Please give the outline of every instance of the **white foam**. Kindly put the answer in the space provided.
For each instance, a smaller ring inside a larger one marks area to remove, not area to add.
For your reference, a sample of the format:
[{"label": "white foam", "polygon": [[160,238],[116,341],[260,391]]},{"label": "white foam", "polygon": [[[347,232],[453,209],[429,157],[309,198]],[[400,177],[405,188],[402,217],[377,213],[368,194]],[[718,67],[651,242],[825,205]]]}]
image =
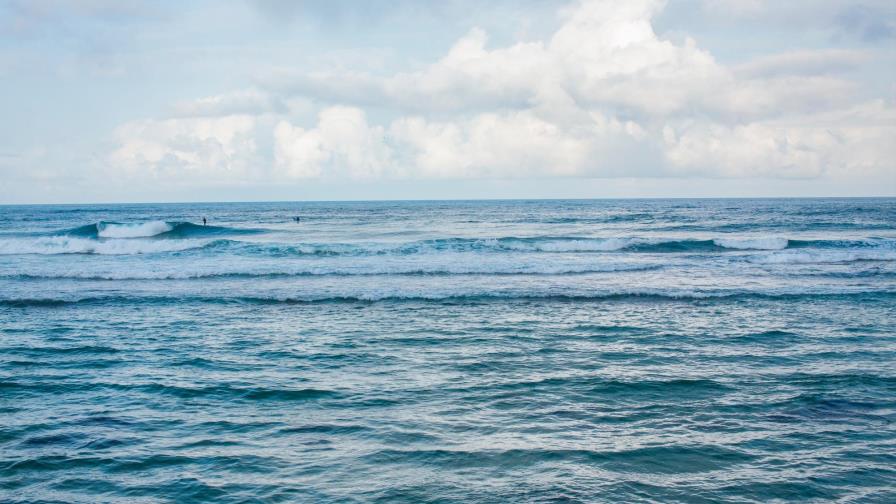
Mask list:
[{"label": "white foam", "polygon": [[122,224],[102,223],[98,224],[98,236],[105,238],[128,238],[149,237],[170,231],[174,228],[165,221],[150,221],[145,223],[133,224]]},{"label": "white foam", "polygon": [[751,262],[766,264],[811,264],[834,263],[845,263],[859,261],[896,261],[896,250],[888,249],[871,248],[867,249],[845,250],[790,250],[758,257],[752,258]]},{"label": "white foam", "polygon": [[542,241],[534,241],[530,242],[518,241],[498,242],[494,240],[489,244],[497,248],[521,251],[566,252],[586,252],[617,251],[636,244],[650,243],[646,240],[633,238],[623,238],[589,239],[580,239],[556,240],[546,239]]},{"label": "white foam", "polygon": [[548,241],[536,244],[536,249],[541,251],[552,252],[607,251],[611,251],[620,250],[639,242],[635,239],[613,238],[596,240],[592,239],[556,241]]},{"label": "white foam", "polygon": [[0,240],[0,255],[31,254],[51,255],[58,254],[90,254],[113,255],[128,255],[178,251],[201,247],[208,244],[208,240],[146,240],[134,239],[96,240],[83,238],[59,236],[30,239],[12,239]]},{"label": "white foam", "polygon": [[789,240],[785,238],[777,237],[758,237],[754,238],[719,238],[713,240],[714,244],[720,247],[732,249],[753,250],[783,250],[788,246]]},{"label": "white foam", "polygon": [[472,253],[460,254],[447,254],[441,257],[396,258],[380,257],[372,258],[293,260],[260,261],[235,258],[225,258],[197,263],[186,269],[179,260],[144,262],[80,262],[66,265],[62,270],[57,263],[37,262],[20,266],[14,270],[14,275],[25,275],[43,278],[66,278],[120,280],[129,279],[139,280],[204,278],[220,276],[319,276],[456,275],[556,275],[657,270],[657,264],[596,263],[592,261],[521,261],[517,258],[504,259],[499,257],[485,258]]}]

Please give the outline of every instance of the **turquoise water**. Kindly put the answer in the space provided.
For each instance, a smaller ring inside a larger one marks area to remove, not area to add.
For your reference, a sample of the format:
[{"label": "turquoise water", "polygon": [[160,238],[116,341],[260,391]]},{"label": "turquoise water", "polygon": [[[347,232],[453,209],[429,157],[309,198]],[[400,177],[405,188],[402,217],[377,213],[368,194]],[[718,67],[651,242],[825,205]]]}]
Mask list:
[{"label": "turquoise water", "polygon": [[791,501],[895,502],[896,492],[896,199],[809,199],[196,204],[0,207],[0,502],[748,502]]}]

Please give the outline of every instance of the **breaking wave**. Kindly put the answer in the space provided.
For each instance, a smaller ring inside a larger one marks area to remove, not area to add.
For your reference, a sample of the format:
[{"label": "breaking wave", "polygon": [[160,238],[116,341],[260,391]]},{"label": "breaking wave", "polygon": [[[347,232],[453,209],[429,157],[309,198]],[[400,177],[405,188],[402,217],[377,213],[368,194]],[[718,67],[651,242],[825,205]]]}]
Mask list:
[{"label": "breaking wave", "polygon": [[173,225],[163,221],[150,221],[150,222],[135,224],[123,224],[107,223],[101,222],[96,225],[97,229],[97,236],[104,238],[127,238],[150,237],[166,233],[174,229]]},{"label": "breaking wave", "polygon": [[[156,220],[137,223],[100,222],[37,236],[11,236],[0,239],[0,255],[21,254],[86,254],[119,255],[174,252],[210,246],[228,250],[240,255],[272,257],[311,256],[401,256],[458,252],[500,253],[505,252],[536,253],[616,253],[620,252],[657,254],[686,253],[701,254],[730,252],[812,250],[838,250],[832,262],[847,260],[891,260],[896,249],[896,241],[889,239],[845,240],[800,240],[777,236],[728,235],[704,239],[684,239],[653,237],[508,236],[483,238],[455,237],[403,242],[315,243],[311,242],[287,243],[236,239],[244,235],[264,233],[264,229],[198,225],[188,222],[174,222]],[[762,259],[771,262],[814,262],[816,256],[796,253]]]},{"label": "breaking wave", "polygon": [[151,238],[160,238],[179,239],[214,236],[251,234],[265,231],[261,229],[237,228],[218,226],[209,226],[177,221],[172,222],[158,220],[135,223],[123,223],[103,221],[57,232],[50,233],[51,236],[67,236],[98,239]]},{"label": "breaking wave", "polygon": [[25,280],[32,279],[127,280],[175,280],[229,278],[256,278],[336,276],[427,276],[482,275],[508,276],[521,275],[570,275],[596,273],[609,273],[660,270],[663,265],[651,264],[584,264],[520,263],[508,262],[499,264],[470,261],[441,261],[428,264],[387,263],[383,264],[274,264],[257,267],[234,265],[214,265],[208,268],[178,269],[136,269],[132,267],[115,271],[77,270],[71,269],[50,273],[17,273],[0,277]]},{"label": "breaking wave", "polygon": [[831,250],[788,250],[772,254],[750,258],[751,262],[763,264],[813,264],[836,263],[846,263],[864,261],[896,261],[896,250],[885,248],[869,248],[865,249]]},{"label": "breaking wave", "polygon": [[150,221],[139,223],[121,223],[101,221],[96,223],[44,234],[40,236],[13,236],[0,239],[0,255],[33,254],[45,255],[68,254],[129,255],[176,252],[210,246],[221,245],[228,241],[218,237],[250,234],[264,232],[260,229],[235,228],[216,226],[206,226],[185,222]]},{"label": "breaking wave", "polygon": [[729,249],[752,250],[781,250],[787,248],[789,244],[789,239],[778,237],[769,237],[767,238],[743,238],[745,239],[729,238],[716,239],[712,242],[717,246]]},{"label": "breaking wave", "polygon": [[211,243],[207,240],[196,239],[174,240],[149,240],[132,238],[108,240],[100,240],[67,236],[51,236],[31,239],[16,238],[0,240],[0,255],[31,254],[47,255],[68,254],[128,255],[175,252],[204,247]]},{"label": "breaking wave", "polygon": [[757,238],[752,237],[736,238],[732,237],[700,240],[692,239],[677,240],[673,239],[630,237],[598,238],[574,237],[501,237],[497,238],[447,238],[396,244],[373,243],[355,244],[350,243],[244,244],[244,252],[278,256],[355,256],[378,255],[406,255],[448,252],[535,252],[558,253],[625,252],[656,253],[704,253],[734,251],[774,251],[811,248],[836,249],[858,248],[872,250],[891,248],[892,241],[793,240],[779,237]]}]

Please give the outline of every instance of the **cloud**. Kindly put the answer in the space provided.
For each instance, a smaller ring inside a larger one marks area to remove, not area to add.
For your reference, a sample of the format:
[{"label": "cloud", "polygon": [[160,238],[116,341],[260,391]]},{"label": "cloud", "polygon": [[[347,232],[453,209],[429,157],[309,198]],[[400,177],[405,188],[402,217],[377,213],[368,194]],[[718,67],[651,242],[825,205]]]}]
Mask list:
[{"label": "cloud", "polygon": [[853,70],[871,60],[871,55],[868,51],[845,49],[828,49],[824,50],[802,50],[792,51],[759,57],[733,68],[735,74],[739,77],[748,79],[755,78],[766,78],[782,76],[806,76],[834,74]]},{"label": "cloud", "polygon": [[408,165],[414,167],[414,175],[421,177],[470,177],[503,178],[560,176],[582,176],[613,173],[620,170],[637,171],[639,166],[643,166],[645,131],[634,122],[622,122],[596,114],[583,123],[565,126],[546,120],[533,111],[479,114],[465,121],[443,122],[431,122],[419,117],[403,118],[392,123],[389,131],[410,155]]},{"label": "cloud", "polygon": [[280,175],[289,178],[345,177],[353,179],[386,178],[509,178],[606,174],[616,171],[632,174],[632,165],[644,167],[646,133],[636,123],[619,121],[595,114],[587,123],[565,128],[541,118],[532,111],[480,114],[463,121],[431,121],[419,116],[400,117],[386,128],[370,125],[361,109],[350,107],[330,107],[321,111],[317,126],[306,130],[281,120],[274,129],[275,164]]},{"label": "cloud", "polygon": [[892,160],[896,158],[896,145],[892,140],[896,135],[896,108],[882,101],[876,101],[848,109],[814,114],[796,121],[792,119],[745,124],[732,127],[704,121],[694,121],[664,128],[665,154],[673,169],[702,173],[707,176],[734,177],[812,178],[824,175],[879,176],[892,176],[894,169]]},{"label": "cloud", "polygon": [[[731,67],[721,63],[689,37],[677,42],[659,37],[651,24],[665,3],[653,0],[621,2],[585,0],[563,9],[559,28],[549,38],[490,47],[486,31],[473,27],[438,59],[419,68],[385,76],[333,70],[304,73],[289,69],[267,80],[262,88],[226,93],[176,105],[174,118],[128,122],[116,131],[118,147],[108,159],[129,172],[161,177],[211,177],[230,180],[371,179],[585,177],[752,177],[809,178],[854,172],[876,177],[893,172],[894,105],[888,101],[858,101],[855,83],[844,75],[869,61],[870,53],[852,50],[798,50],[762,57]],[[288,100],[298,97],[312,100],[319,111],[315,120],[303,122],[289,115]],[[758,0],[742,6],[757,13],[766,6]]]},{"label": "cloud", "polygon": [[279,74],[275,90],[297,92],[331,102],[368,106],[387,106],[414,113],[461,113],[489,108],[524,110],[535,106],[548,107],[571,102],[582,108],[597,108],[644,121],[676,115],[704,114],[721,117],[753,117],[771,113],[777,114],[838,103],[847,99],[853,88],[849,82],[833,76],[816,77],[858,65],[864,56],[857,51],[803,51],[765,57],[731,69],[720,64],[690,38],[679,44],[659,38],[650,23],[664,3],[648,0],[621,3],[593,0],[574,4],[565,14],[563,23],[548,41],[522,42],[489,50],[485,32],[475,28],[455,43],[444,57],[419,71],[399,73],[385,78],[362,73],[321,72],[298,76]]},{"label": "cloud", "polygon": [[208,118],[197,117],[157,120],[142,120],[125,123],[114,132],[118,147],[107,156],[107,165],[117,174],[123,173],[139,179],[158,179],[181,182],[200,181],[211,183],[244,181],[251,177],[258,153],[255,132],[257,121],[253,116],[235,115],[226,117]]},{"label": "cloud", "polygon": [[172,115],[176,117],[216,117],[234,115],[258,115],[270,113],[283,113],[287,111],[287,107],[279,98],[255,89],[247,89],[181,102],[174,105]]},{"label": "cloud", "polygon": [[390,165],[390,147],[385,143],[383,127],[369,125],[362,110],[350,107],[332,107],[321,111],[317,126],[309,130],[294,126],[286,121],[280,121],[274,129],[275,159],[278,174],[291,178],[311,178],[323,176],[345,176],[356,179],[372,178],[381,175]]},{"label": "cloud", "polygon": [[818,148],[835,141],[830,132],[812,130],[780,128],[760,123],[755,123],[731,127],[712,123],[699,122],[676,127],[667,126],[665,130],[666,157],[676,171],[687,173],[699,173],[716,177],[772,177],[789,178],[816,177],[822,174],[826,166],[824,158],[825,150]]}]

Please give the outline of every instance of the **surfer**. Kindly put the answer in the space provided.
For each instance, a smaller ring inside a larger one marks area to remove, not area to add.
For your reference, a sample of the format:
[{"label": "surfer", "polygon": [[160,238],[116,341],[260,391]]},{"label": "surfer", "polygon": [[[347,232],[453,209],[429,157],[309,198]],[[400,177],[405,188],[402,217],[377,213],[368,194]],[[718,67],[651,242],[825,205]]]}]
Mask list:
[{"label": "surfer", "polygon": [[205,217],[202,218],[203,226],[206,226],[207,225],[207,221]]},{"label": "surfer", "polygon": [[293,216],[293,220],[298,223],[299,221],[300,223],[300,218],[299,216],[295,216],[294,218]]}]

